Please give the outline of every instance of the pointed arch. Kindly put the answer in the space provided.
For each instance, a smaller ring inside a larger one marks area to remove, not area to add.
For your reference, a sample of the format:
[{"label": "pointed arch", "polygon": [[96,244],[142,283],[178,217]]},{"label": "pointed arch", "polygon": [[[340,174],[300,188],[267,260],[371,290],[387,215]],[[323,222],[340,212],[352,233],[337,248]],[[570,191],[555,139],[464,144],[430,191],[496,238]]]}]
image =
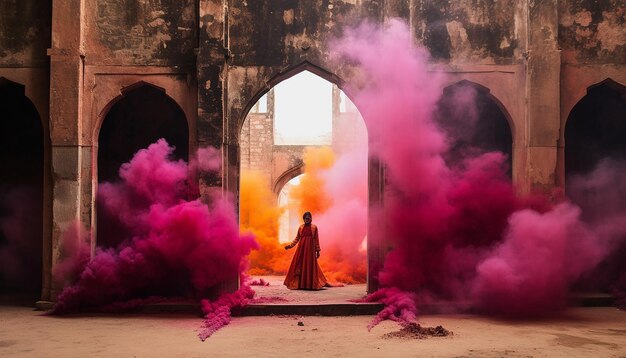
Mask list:
[{"label": "pointed arch", "polygon": [[[97,182],[110,182],[118,180],[119,168],[133,157],[136,152],[147,147],[163,137],[174,149],[173,158],[188,161],[189,157],[189,127],[188,120],[184,112],[177,102],[168,95],[164,89],[146,82],[140,81],[120,90],[120,95],[115,98],[106,106],[107,110],[103,115],[97,138],[96,169]],[[97,242],[99,247],[114,247],[128,237],[127,229],[120,226],[116,220],[107,216],[101,208],[97,210],[96,218]]]},{"label": "pointed arch", "polygon": [[300,164],[287,170],[278,177],[273,185],[273,192],[275,195],[277,197],[284,186],[292,179],[304,173],[304,164]]},{"label": "pointed arch", "polygon": [[246,117],[250,110],[261,97],[267,93],[278,84],[304,71],[308,71],[338,86],[340,89],[344,87],[345,81],[335,74],[327,70],[308,61],[304,61],[299,64],[279,72],[265,82],[265,86],[257,91],[250,99],[244,108],[238,121],[237,128],[238,133],[240,133],[246,119]]},{"label": "pointed arch", "polygon": [[513,153],[513,143],[514,133],[510,116],[500,101],[492,95],[489,88],[474,82],[466,80],[462,80],[444,88],[442,96],[438,102],[435,118],[450,140],[450,149],[446,154],[445,159],[451,165],[460,164],[467,155],[475,155],[482,152],[497,151],[504,153],[508,157],[509,169],[509,174],[512,175]]},{"label": "pointed arch", "polygon": [[626,86],[625,86],[609,78],[587,87],[586,93],[574,106],[568,115],[564,128],[564,135],[565,155],[564,161],[566,182],[569,175],[589,173],[598,163],[602,159],[610,157],[616,159],[626,159],[626,143],[623,139],[626,135]]},{"label": "pointed arch", "polygon": [[490,88],[476,82],[464,79],[445,87],[444,91],[454,85],[469,86],[473,88],[479,93],[486,96],[497,105],[497,106],[503,114],[506,119],[510,129],[512,137],[515,138],[516,136],[516,128],[511,116],[508,110],[501,100],[493,94]]},{"label": "pointed arch", "polygon": [[[363,122],[359,128],[354,130],[354,136],[363,134],[367,135],[367,127],[358,111],[341,112],[338,105],[339,91],[345,84],[340,77],[321,67],[304,60],[302,63],[284,70],[262,74],[255,72],[259,87],[253,95],[238,98],[232,101],[243,107],[236,106],[232,112],[233,117],[232,130],[238,130],[236,134],[231,132],[237,146],[239,159],[234,166],[239,174],[237,189],[241,193],[242,174],[249,163],[254,163],[254,168],[262,170],[271,180],[268,184],[268,189],[272,191],[278,203],[281,191],[288,182],[304,173],[303,158],[306,146],[318,147],[320,143],[295,142],[276,144],[271,136],[269,141],[266,137],[261,137],[273,132],[274,115],[262,116],[250,112],[258,100],[278,85],[306,71],[313,76],[333,84],[331,94],[328,100],[332,102],[331,108],[332,116],[339,123],[343,120],[349,121],[336,127],[333,121],[333,132],[342,126],[350,125],[353,120]],[[381,183],[376,180],[382,171],[380,164],[367,156],[367,146],[363,146],[360,153],[363,153],[367,170],[365,174],[355,174],[354,180],[361,180],[363,184],[367,183],[367,192],[363,192],[366,201],[360,207],[364,209],[366,218],[370,207],[377,205],[382,194]],[[359,243],[366,237],[368,241],[362,267],[371,267],[375,268],[367,272],[368,290],[371,292],[377,289],[377,266],[368,266],[368,262],[378,262],[381,255],[379,251],[381,246],[376,243],[381,239],[375,234],[361,236]],[[241,69],[237,81],[250,74],[246,69]],[[333,140],[330,145],[335,146],[340,144],[348,148],[348,141],[337,143]],[[244,158],[247,154],[241,153],[255,153],[255,158]],[[365,233],[369,228],[369,220],[364,221]],[[240,215],[245,215],[247,209],[240,207]],[[250,138],[255,138],[255,146],[251,147]],[[302,95],[307,97],[307,91],[303,91]],[[248,124],[251,119],[255,120],[252,125]],[[368,141],[364,138],[363,142],[367,145]],[[247,88],[252,92],[256,89]],[[264,154],[271,151],[269,155]]]},{"label": "pointed arch", "polygon": [[29,300],[39,297],[42,286],[44,227],[44,132],[41,116],[35,105],[26,95],[26,86],[0,76],[0,162],[2,166],[0,173],[0,220],[5,224],[0,227],[0,254],[3,258],[5,265],[0,265],[0,293],[10,293],[27,294]]},{"label": "pointed arch", "polygon": [[[189,128],[188,121],[183,110],[177,102],[169,96],[163,88],[143,81],[140,81],[129,86],[121,88],[120,95],[108,103],[103,112],[97,133],[98,153],[98,181],[115,179],[117,170],[121,164],[129,160],[136,151],[146,147],[163,136],[170,144],[176,146],[175,157],[187,160],[189,155]],[[113,153],[117,153],[114,163],[103,165],[102,160]]]}]

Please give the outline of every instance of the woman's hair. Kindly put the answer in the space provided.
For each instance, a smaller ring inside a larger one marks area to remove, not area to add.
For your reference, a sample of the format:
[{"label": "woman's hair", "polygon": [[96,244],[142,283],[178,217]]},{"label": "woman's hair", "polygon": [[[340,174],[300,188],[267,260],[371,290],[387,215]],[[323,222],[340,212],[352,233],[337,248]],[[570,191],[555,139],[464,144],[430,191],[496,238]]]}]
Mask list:
[{"label": "woman's hair", "polygon": [[312,214],[311,213],[307,211],[307,213],[306,211],[303,215],[303,220],[307,215],[312,218]]}]

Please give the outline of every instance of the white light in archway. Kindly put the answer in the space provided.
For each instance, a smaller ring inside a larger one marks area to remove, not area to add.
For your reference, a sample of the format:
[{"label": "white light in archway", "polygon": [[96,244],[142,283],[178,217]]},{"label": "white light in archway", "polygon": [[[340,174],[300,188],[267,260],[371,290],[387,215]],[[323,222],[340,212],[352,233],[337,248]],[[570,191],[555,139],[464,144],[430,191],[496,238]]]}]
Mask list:
[{"label": "white light in archway", "polygon": [[299,217],[300,213],[298,212],[299,206],[299,202],[292,197],[291,190],[295,187],[299,185],[304,174],[303,174],[293,178],[283,186],[279,194],[278,201],[278,205],[284,210],[279,219],[279,242],[284,243],[292,241],[295,237],[296,231],[300,223]]},{"label": "white light in archway", "polygon": [[308,71],[304,71],[275,86],[274,125],[274,144],[279,145],[330,145],[332,141],[332,83]]}]

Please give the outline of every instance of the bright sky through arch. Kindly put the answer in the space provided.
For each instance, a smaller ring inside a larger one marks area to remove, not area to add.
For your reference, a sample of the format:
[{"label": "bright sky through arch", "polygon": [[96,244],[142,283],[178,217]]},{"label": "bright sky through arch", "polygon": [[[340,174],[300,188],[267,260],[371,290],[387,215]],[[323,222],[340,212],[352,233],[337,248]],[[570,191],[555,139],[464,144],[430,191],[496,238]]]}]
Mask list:
[{"label": "bright sky through arch", "polygon": [[332,141],[332,83],[308,71],[303,71],[275,86],[274,145],[330,145]]}]

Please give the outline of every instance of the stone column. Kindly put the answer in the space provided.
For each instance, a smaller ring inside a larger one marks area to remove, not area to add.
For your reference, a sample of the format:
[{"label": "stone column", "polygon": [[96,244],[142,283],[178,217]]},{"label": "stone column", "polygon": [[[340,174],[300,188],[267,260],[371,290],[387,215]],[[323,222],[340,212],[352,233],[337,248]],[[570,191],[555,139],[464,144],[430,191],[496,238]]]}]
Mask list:
[{"label": "stone column", "polygon": [[[227,124],[228,110],[224,108],[227,78],[226,61],[228,57],[228,41],[226,33],[228,26],[226,0],[199,0],[199,42],[197,52],[198,104],[197,130],[198,147],[211,146],[222,149],[222,167],[220,175],[205,175],[200,178],[199,188],[203,201],[210,200],[210,192],[222,191],[224,195],[235,191],[238,184],[238,144],[235,137],[230,132]],[[233,278],[219,289],[224,292],[233,292],[238,288],[239,282],[238,272],[233,272]]]},{"label": "stone column", "polygon": [[[81,35],[82,12],[83,2],[79,0],[54,0],[52,19],[52,43],[48,53],[50,57],[50,124],[53,204],[52,202],[52,250],[51,270],[60,259],[60,245],[64,230],[72,223],[79,222],[86,227],[90,227],[89,210],[83,210],[83,203],[90,205],[90,196],[83,196],[85,176],[90,179],[91,150],[82,146],[81,133],[81,120],[83,65]],[[48,297],[54,301],[62,288],[53,280]]]},{"label": "stone column", "polygon": [[527,174],[529,181],[529,191],[537,190],[545,192],[551,191],[556,186],[557,152],[557,143],[559,136],[560,110],[560,51],[558,47],[558,1],[554,0],[541,1],[528,0],[527,70],[526,83],[528,146],[528,157]]}]

